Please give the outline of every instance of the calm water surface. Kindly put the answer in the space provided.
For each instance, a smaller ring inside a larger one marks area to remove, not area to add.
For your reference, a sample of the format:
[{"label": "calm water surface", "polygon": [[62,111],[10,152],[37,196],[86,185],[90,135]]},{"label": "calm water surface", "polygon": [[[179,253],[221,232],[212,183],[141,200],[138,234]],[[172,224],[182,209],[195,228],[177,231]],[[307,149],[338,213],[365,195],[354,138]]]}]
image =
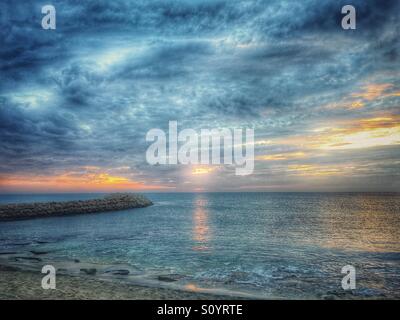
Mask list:
[{"label": "calm water surface", "polygon": [[[234,295],[246,294],[262,298],[276,297],[295,298],[323,298],[327,297],[348,298],[352,296],[370,298],[387,298],[400,297],[400,194],[340,193],[213,193],[207,194],[171,193],[167,194],[146,194],[156,205],[146,208],[99,214],[49,218],[10,222],[0,222],[0,253],[11,252],[28,255],[40,251],[41,264],[49,263],[71,272],[84,266],[95,266],[99,271],[96,276],[109,275],[109,270],[130,270],[130,275],[125,277],[127,281],[147,281],[150,285],[170,286],[190,290],[211,290],[228,292]],[[0,195],[0,203],[14,202],[53,201],[94,198],[87,194],[59,194],[55,195]],[[341,289],[342,267],[351,264],[357,269],[357,288],[351,294]],[[35,265],[35,261],[26,260],[28,266]]]}]

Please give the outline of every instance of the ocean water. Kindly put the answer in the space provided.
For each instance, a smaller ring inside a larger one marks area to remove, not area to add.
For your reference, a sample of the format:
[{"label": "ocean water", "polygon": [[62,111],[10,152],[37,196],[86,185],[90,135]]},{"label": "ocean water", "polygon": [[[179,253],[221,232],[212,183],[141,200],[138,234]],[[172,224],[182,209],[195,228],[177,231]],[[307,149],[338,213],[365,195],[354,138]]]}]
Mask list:
[{"label": "ocean water", "polygon": [[[98,271],[93,276],[163,287],[170,287],[183,290],[211,292],[257,298],[319,299],[324,298],[400,298],[400,194],[391,193],[153,193],[147,195],[154,203],[152,207],[98,214],[48,218],[8,222],[0,222],[0,252],[4,260],[10,252],[9,260],[28,268],[37,268],[45,264],[52,264],[62,271],[71,274],[79,272],[83,268],[94,268]],[[55,195],[0,195],[0,203],[87,199],[102,195],[74,194],[59,194]],[[345,265],[353,265],[356,270],[356,290],[344,291],[341,282],[344,275],[340,272]],[[28,257],[41,257],[35,260]]]}]

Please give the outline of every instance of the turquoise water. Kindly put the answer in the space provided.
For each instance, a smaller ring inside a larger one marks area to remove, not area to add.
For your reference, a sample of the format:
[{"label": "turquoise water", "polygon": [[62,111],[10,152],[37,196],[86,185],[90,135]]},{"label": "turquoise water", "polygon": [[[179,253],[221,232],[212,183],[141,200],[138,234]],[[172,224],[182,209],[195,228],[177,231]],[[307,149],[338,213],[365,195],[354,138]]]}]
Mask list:
[{"label": "turquoise water", "polygon": [[[13,252],[20,255],[41,251],[40,260],[29,264],[53,264],[74,273],[74,262],[79,266],[91,265],[98,269],[96,276],[109,275],[107,270],[118,269],[129,270],[129,275],[117,276],[133,282],[143,281],[155,286],[171,286],[187,290],[205,290],[264,298],[324,298],[328,297],[345,298],[359,297],[368,298],[400,298],[400,194],[366,193],[207,193],[198,194],[186,193],[152,194],[147,195],[156,205],[146,208],[99,214],[48,218],[9,222],[0,222],[0,253]],[[0,195],[0,203],[14,202],[53,201],[94,198],[94,194],[59,194],[55,195]],[[344,291],[341,286],[341,268],[346,265],[353,265],[356,269],[356,289],[351,292]]]}]

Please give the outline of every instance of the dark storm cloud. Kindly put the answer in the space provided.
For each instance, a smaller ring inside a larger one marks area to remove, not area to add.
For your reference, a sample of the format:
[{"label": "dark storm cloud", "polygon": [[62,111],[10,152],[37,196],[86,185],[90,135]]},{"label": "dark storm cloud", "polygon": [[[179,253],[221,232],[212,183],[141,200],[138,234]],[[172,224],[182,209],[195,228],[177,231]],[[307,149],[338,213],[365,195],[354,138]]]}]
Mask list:
[{"label": "dark storm cloud", "polygon": [[353,5],[357,10],[357,30],[350,31],[349,36],[366,37],[373,37],[378,35],[387,26],[392,27],[396,19],[397,13],[399,9],[399,2],[395,0],[379,1],[381,0],[371,0],[367,1],[361,0],[345,1],[347,0],[331,1],[318,1],[314,0],[298,2],[299,1],[285,1],[280,4],[275,3],[270,12],[270,19],[258,19],[258,24],[265,34],[270,36],[294,38],[324,33],[340,33],[342,29],[338,28],[344,15],[341,12],[341,8],[346,5]]},{"label": "dark storm cloud", "polygon": [[97,75],[86,66],[78,63],[74,63],[63,69],[62,70],[58,78],[53,78],[58,87],[60,96],[64,99],[64,103],[71,108],[77,108],[89,106],[92,98],[96,96],[98,92],[97,89],[103,80],[101,76]]},{"label": "dark storm cloud", "polygon": [[51,160],[52,157],[66,155],[74,152],[74,140],[78,138],[79,132],[75,124],[75,117],[70,114],[58,112],[27,112],[21,107],[3,98],[0,102],[0,135],[2,139],[0,145],[0,155],[1,171],[3,172],[27,170],[32,171],[43,169],[44,167],[54,165]]},{"label": "dark storm cloud", "polygon": [[188,41],[182,44],[180,43],[175,44],[165,43],[156,44],[151,47],[155,48],[139,60],[128,61],[117,68],[117,72],[112,76],[115,78],[125,78],[137,80],[170,80],[176,77],[190,76],[190,74],[198,64],[204,63],[204,58],[212,54],[212,50],[207,43],[195,42]]}]

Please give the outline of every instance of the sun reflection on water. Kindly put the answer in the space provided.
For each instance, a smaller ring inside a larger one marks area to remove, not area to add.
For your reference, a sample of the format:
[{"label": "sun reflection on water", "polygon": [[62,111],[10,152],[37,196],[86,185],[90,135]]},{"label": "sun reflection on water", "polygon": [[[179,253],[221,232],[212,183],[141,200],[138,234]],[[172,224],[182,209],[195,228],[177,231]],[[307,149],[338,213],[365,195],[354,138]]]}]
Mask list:
[{"label": "sun reflection on water", "polygon": [[398,240],[399,234],[398,216],[394,213],[398,212],[398,207],[386,201],[384,197],[372,195],[363,195],[355,196],[353,195],[350,200],[327,204],[322,203],[320,208],[321,212],[318,216],[318,221],[322,231],[319,237],[315,237],[314,241],[317,241],[322,247],[371,252],[399,252],[400,248]]},{"label": "sun reflection on water", "polygon": [[211,237],[211,233],[209,225],[209,220],[208,213],[206,208],[208,204],[207,200],[204,196],[200,195],[195,200],[195,209],[193,213],[193,231],[192,236],[195,243],[193,250],[200,251],[209,250],[209,242]]}]

